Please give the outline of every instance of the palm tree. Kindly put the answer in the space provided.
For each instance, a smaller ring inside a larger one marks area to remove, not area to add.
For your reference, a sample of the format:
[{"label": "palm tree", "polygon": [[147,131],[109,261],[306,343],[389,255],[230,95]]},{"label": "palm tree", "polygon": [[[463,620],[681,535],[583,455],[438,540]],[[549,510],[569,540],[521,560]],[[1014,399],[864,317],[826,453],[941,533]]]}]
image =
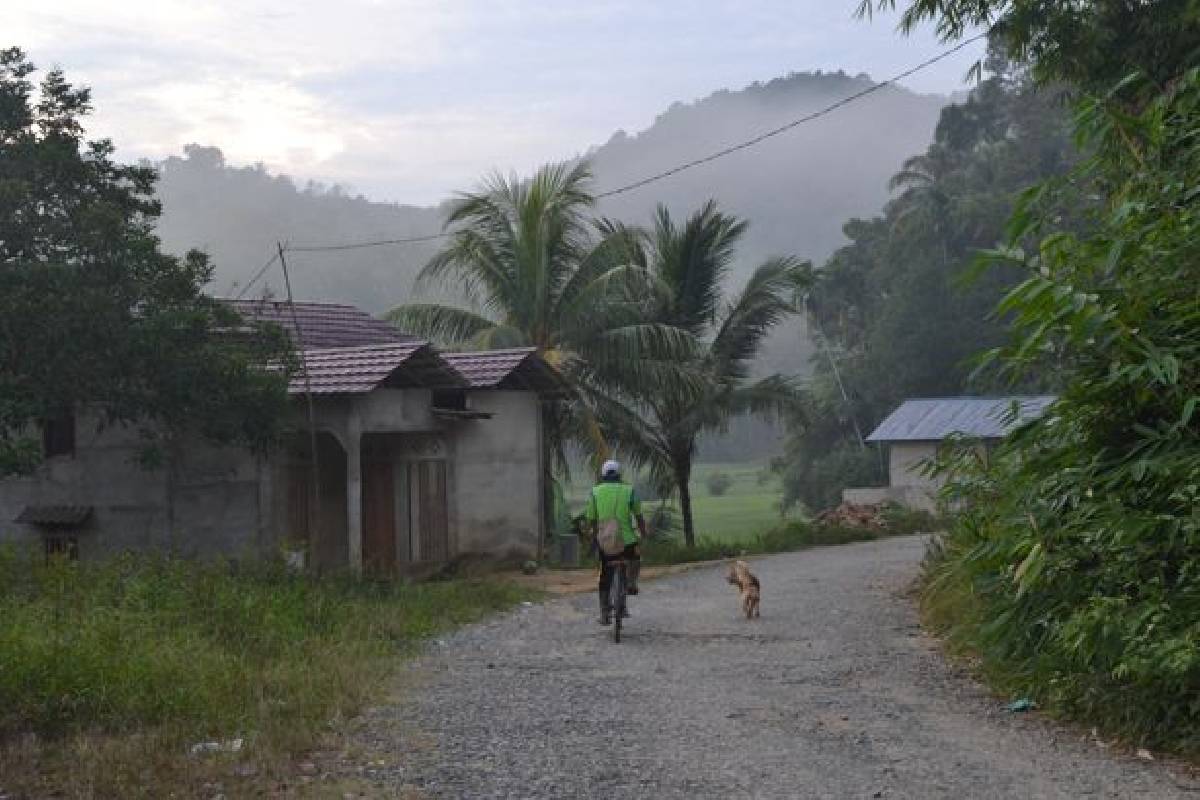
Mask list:
[{"label": "palm tree", "polygon": [[462,194],[452,207],[446,226],[451,232],[449,242],[421,271],[419,282],[439,281],[459,290],[461,305],[429,303],[402,305],[387,315],[399,327],[450,347],[488,349],[531,346],[566,377],[571,396],[545,405],[546,434],[554,461],[565,469],[565,443],[573,438],[589,441],[595,451],[605,448],[593,408],[629,386],[669,377],[678,382],[680,356],[690,353],[688,338],[675,328],[647,319],[648,275],[635,259],[637,234],[616,223],[592,220],[587,213],[595,202],[588,190],[591,175],[587,163],[545,165],[530,180],[492,176],[475,192]]},{"label": "palm tree", "polygon": [[952,152],[936,142],[926,154],[913,156],[906,160],[899,171],[889,180],[889,190],[901,192],[892,202],[894,212],[894,229],[903,233],[931,234],[938,244],[943,268],[948,264],[948,249],[951,232],[951,199],[946,180],[953,174],[954,166]]},{"label": "palm tree", "polygon": [[756,269],[738,295],[728,302],[722,298],[737,244],[747,229],[747,223],[722,213],[711,200],[678,227],[666,209],[660,206],[647,239],[646,263],[658,286],[655,320],[686,333],[699,343],[688,364],[691,372],[701,378],[692,385],[680,386],[665,382],[644,386],[637,395],[642,411],[634,415],[612,407],[606,420],[613,435],[636,461],[649,466],[652,479],[660,489],[676,488],[679,495],[686,544],[694,545],[695,535],[689,484],[698,438],[702,432],[722,429],[731,417],[744,413],[770,413],[797,408],[798,392],[789,379],[777,374],[750,382],[751,366],[765,337],[776,324],[795,311],[795,298],[808,283],[809,265],[792,258],[771,258]]}]

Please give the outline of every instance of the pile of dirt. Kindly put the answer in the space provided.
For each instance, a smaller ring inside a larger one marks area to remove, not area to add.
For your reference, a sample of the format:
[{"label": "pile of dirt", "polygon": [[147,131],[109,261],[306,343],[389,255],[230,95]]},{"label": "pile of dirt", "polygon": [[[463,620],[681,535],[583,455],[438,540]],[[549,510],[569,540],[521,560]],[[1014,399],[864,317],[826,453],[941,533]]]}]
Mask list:
[{"label": "pile of dirt", "polygon": [[882,512],[883,507],[877,504],[859,505],[844,502],[840,505],[817,514],[816,521],[821,524],[853,528],[863,528],[875,531],[882,531],[887,529],[887,522]]}]

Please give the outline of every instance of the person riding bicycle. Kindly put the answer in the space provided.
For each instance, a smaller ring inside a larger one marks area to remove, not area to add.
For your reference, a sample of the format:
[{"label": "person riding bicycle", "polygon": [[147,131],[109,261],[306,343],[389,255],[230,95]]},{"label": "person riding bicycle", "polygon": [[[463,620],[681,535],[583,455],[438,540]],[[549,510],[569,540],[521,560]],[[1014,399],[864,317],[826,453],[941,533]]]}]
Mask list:
[{"label": "person riding bicycle", "polygon": [[[584,516],[590,524],[593,546],[601,560],[599,595],[601,611],[601,624],[611,624],[612,609],[609,602],[609,592],[616,562],[623,560],[626,565],[627,595],[637,595],[640,569],[640,537],[646,536],[646,524],[641,509],[641,504],[633,487],[622,482],[618,462],[610,460],[603,463],[600,482],[592,488]],[[618,609],[622,616],[628,616],[627,609]]]}]

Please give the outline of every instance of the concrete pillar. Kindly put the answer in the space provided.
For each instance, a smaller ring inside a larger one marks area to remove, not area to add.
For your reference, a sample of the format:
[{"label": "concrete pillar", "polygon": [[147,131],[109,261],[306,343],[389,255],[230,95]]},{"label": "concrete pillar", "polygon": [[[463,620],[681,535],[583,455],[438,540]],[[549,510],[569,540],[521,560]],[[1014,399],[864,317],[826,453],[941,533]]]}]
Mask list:
[{"label": "concrete pillar", "polygon": [[363,535],[361,457],[360,449],[361,439],[360,425],[357,416],[352,414],[348,424],[345,444],[346,456],[346,499],[349,566],[352,572],[359,574],[363,569],[362,546]]}]

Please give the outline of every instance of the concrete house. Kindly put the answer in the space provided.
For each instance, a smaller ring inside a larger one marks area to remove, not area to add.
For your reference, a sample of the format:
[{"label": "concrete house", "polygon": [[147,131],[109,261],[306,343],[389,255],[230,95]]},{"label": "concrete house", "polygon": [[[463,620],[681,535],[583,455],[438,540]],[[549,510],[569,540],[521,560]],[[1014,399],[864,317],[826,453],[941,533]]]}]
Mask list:
[{"label": "concrete house", "polygon": [[[867,441],[888,447],[888,486],[846,489],[843,496],[845,501],[858,504],[871,504],[889,501],[912,507],[933,510],[937,493],[944,481],[923,475],[922,464],[935,457],[942,442],[954,434],[978,440],[985,451],[995,445],[1015,426],[1040,416],[1055,398],[1050,396],[963,397],[907,399],[867,437]],[[1017,410],[1017,418],[1009,420],[1014,406]]]},{"label": "concrete house", "polygon": [[0,542],[15,541],[83,557],[102,556],[128,550],[165,550],[195,556],[259,557],[286,551],[318,571],[347,569],[385,575],[418,571],[463,555],[506,560],[536,558],[543,538],[544,483],[541,399],[561,388],[560,378],[531,348],[447,355],[352,306],[297,302],[294,319],[287,303],[235,302],[243,316],[280,324],[302,351],[307,369],[295,375],[288,390],[293,399],[294,435],[274,451],[261,457],[242,449],[191,441],[180,443],[161,469],[146,470],[133,462],[139,443],[136,431],[115,427],[100,430],[87,410],[43,425],[44,462],[34,475],[0,480]]}]

